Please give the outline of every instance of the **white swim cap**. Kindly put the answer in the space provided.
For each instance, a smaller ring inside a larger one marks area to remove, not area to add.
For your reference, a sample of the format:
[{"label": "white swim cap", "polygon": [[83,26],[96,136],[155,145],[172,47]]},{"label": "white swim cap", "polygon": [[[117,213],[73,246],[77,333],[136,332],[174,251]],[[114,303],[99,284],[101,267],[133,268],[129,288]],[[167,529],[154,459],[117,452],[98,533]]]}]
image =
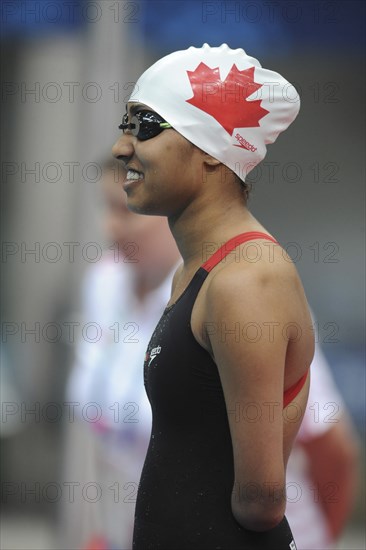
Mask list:
[{"label": "white swim cap", "polygon": [[158,113],[189,141],[231,169],[244,181],[246,176],[266,155],[266,145],[275,141],[279,134],[287,128],[298,114],[300,103],[299,96],[295,88],[278,73],[262,68],[257,60],[247,55],[243,49],[231,49],[225,44],[214,48],[205,43],[202,48],[191,47],[186,50],[174,52],[162,58],[144,72],[137,82],[129,100],[131,102],[144,103]]}]

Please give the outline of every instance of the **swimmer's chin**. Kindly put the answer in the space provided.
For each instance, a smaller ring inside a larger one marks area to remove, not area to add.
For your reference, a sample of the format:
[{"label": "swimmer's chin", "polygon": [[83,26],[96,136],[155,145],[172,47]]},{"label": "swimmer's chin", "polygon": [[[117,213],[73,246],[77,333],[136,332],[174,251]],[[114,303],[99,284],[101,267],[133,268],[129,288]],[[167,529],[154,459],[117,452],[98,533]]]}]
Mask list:
[{"label": "swimmer's chin", "polygon": [[158,209],[151,206],[143,205],[139,205],[135,204],[131,201],[127,200],[127,204],[126,205],[128,209],[129,210],[134,213],[142,215],[157,216],[164,216],[165,214],[158,210]]}]

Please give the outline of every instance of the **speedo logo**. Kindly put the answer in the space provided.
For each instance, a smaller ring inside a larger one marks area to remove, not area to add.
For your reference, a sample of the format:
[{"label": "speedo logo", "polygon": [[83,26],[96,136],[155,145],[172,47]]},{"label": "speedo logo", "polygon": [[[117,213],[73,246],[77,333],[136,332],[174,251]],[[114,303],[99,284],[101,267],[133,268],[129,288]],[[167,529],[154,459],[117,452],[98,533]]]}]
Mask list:
[{"label": "speedo logo", "polygon": [[239,146],[238,144],[234,144],[234,146],[240,147],[250,151],[254,152],[258,149],[257,148],[246,140],[238,132],[237,134],[236,132],[235,137],[239,143]]},{"label": "speedo logo", "polygon": [[154,358],[159,354],[160,354],[161,350],[161,346],[158,346],[154,348],[150,351],[150,359],[148,365],[149,367]]}]

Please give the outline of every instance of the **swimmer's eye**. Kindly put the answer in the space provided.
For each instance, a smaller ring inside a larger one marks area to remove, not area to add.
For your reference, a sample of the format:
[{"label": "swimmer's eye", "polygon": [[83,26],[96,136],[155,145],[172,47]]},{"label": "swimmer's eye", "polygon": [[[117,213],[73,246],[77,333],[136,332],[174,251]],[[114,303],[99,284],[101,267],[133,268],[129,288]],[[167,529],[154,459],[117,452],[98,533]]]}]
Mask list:
[{"label": "swimmer's eye", "polygon": [[119,127],[125,134],[127,130],[131,131],[131,134],[141,140],[148,140],[160,134],[164,130],[173,127],[156,113],[148,110],[140,110],[133,115],[128,123],[128,114],[123,115],[122,122]]}]

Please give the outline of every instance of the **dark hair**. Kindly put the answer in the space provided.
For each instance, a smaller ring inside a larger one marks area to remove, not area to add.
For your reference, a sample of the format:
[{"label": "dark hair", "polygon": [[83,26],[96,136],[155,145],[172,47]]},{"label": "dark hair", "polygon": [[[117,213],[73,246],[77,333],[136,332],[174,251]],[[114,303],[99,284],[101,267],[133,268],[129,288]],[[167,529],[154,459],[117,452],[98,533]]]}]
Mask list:
[{"label": "dark hair", "polygon": [[250,193],[252,189],[252,184],[245,182],[244,181],[240,179],[238,175],[234,173],[234,181],[239,185],[245,200],[245,202],[248,202],[250,197]]}]

